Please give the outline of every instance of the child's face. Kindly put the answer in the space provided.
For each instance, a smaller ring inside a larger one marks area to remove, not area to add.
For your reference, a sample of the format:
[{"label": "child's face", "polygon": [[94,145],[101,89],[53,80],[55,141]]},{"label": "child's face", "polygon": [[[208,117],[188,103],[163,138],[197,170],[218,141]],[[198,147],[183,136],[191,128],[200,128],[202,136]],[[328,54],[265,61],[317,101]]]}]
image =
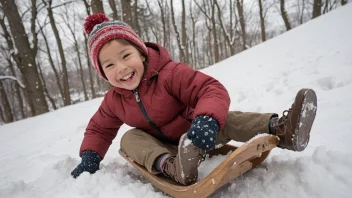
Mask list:
[{"label": "child's face", "polygon": [[106,43],[101,49],[99,53],[99,61],[102,68],[107,78],[111,85],[115,87],[131,90],[137,88],[143,76],[144,71],[144,67],[143,63],[145,59],[134,46],[125,43],[119,40],[112,40]]}]

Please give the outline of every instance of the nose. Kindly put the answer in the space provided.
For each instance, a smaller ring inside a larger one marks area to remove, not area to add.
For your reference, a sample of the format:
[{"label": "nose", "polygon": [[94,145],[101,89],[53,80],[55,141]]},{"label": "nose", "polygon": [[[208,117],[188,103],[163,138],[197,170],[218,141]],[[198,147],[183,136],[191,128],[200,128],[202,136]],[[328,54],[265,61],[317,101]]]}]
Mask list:
[{"label": "nose", "polygon": [[125,63],[119,62],[117,60],[116,65],[117,65],[116,69],[117,73],[121,73],[125,71],[127,69],[127,65],[123,64]]}]

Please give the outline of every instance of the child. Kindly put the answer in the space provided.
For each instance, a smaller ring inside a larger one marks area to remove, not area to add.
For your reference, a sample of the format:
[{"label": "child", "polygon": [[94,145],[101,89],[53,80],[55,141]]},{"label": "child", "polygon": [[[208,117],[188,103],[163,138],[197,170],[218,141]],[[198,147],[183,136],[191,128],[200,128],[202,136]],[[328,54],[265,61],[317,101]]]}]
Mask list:
[{"label": "child", "polygon": [[70,174],[75,178],[85,171],[94,173],[99,169],[99,165],[116,135],[120,126],[124,123],[135,128],[126,132],[121,139],[121,150],[133,160],[154,174],[163,174],[184,185],[196,183],[198,174],[197,169],[203,158],[205,151],[217,148],[232,140],[244,142],[261,133],[268,133],[280,137],[279,147],[295,151],[303,151],[308,144],[310,131],[316,114],[317,102],[315,92],[310,89],[303,89],[299,91],[292,106],[279,118],[277,114],[271,113],[264,114],[229,111],[230,99],[227,91],[222,84],[215,79],[191,68],[183,63],[177,63],[172,60],[166,49],[155,43],[144,43],[128,25],[120,21],[109,21],[104,14],[95,14],[87,17],[84,25],[86,33],[89,34],[89,55],[96,71],[114,87],[107,92],[101,105],[88,124],[80,150],[81,162]]}]

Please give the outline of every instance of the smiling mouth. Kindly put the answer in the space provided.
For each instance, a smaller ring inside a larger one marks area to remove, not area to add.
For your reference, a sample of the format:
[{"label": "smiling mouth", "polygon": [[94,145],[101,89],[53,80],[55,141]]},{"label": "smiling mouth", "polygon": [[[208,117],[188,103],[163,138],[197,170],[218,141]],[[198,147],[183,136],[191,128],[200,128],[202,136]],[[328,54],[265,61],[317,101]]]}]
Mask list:
[{"label": "smiling mouth", "polygon": [[132,72],[120,79],[120,81],[128,81],[132,79],[135,73],[136,72]]}]

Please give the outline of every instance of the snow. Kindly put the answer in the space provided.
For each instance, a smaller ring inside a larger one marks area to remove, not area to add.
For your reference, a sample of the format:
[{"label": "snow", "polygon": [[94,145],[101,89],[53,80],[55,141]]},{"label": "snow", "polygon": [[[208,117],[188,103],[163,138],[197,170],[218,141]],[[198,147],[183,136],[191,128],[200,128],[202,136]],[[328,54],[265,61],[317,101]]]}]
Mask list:
[{"label": "snow", "polygon": [[184,142],[182,146],[184,148],[185,148],[191,144],[193,142],[191,140],[187,138]]},{"label": "snow", "polygon": [[19,79],[13,76],[0,76],[0,80],[3,80],[8,79],[16,81],[19,85],[20,86],[23,88],[25,88],[25,86],[21,83]]},{"label": "snow", "polygon": [[[229,90],[232,101],[231,110],[281,113],[291,105],[296,93],[300,88],[307,87],[315,89],[318,97],[317,117],[312,129],[310,143],[304,152],[293,152],[276,148],[261,166],[242,176],[217,191],[211,197],[305,197],[349,197],[352,193],[352,152],[350,148],[352,136],[352,108],[350,104],[352,100],[352,61],[351,57],[352,47],[350,20],[352,16],[352,4],[348,4],[273,39],[203,70],[206,73],[219,79]],[[93,175],[85,173],[75,180],[69,174],[80,161],[78,152],[86,125],[103,99],[99,98],[94,100],[62,108],[56,111],[20,121],[0,126],[0,198],[61,197],[167,197],[156,190],[130,165],[118,154],[120,136],[131,127],[123,126],[101,165],[101,170]],[[205,166],[205,170],[212,167]]]}]

